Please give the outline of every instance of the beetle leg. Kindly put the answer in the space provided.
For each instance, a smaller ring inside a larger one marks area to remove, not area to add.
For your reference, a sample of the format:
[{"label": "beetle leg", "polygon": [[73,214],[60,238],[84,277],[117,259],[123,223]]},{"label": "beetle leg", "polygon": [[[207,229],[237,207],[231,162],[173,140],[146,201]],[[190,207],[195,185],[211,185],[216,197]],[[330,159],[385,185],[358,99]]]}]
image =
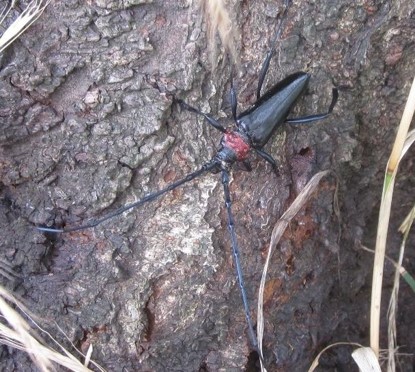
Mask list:
[{"label": "beetle leg", "polygon": [[234,120],[237,124],[238,126],[237,117],[237,100],[236,91],[234,87],[233,80],[233,73],[230,74],[232,74],[231,79],[230,98],[232,111],[232,115]]},{"label": "beetle leg", "polygon": [[281,15],[279,23],[276,29],[276,31],[272,41],[270,50],[267,52],[266,57],[262,65],[261,70],[259,74],[257,92],[257,100],[260,100],[262,86],[269,67],[270,62],[275,52],[277,42],[279,39],[281,34],[283,21],[284,18],[289,6],[289,1],[285,1],[284,5],[284,9]]},{"label": "beetle leg", "polygon": [[210,125],[211,125],[216,129],[224,133],[226,132],[226,129],[215,119],[209,115],[202,112],[200,110],[189,105],[183,101],[179,99],[175,99],[176,102],[179,103],[182,108],[188,111],[195,113],[204,117]]},{"label": "beetle leg", "polygon": [[338,90],[335,88],[333,88],[332,97],[332,101],[328,110],[326,113],[318,114],[311,115],[297,118],[292,118],[286,119],[285,123],[294,124],[299,124],[308,123],[323,119],[330,115],[332,113],[333,109],[336,104],[338,97]]},{"label": "beetle leg", "polygon": [[252,167],[249,161],[245,160],[242,163],[245,171],[250,172],[252,171]]},{"label": "beetle leg", "polygon": [[245,160],[241,161],[236,162],[236,163],[233,169],[234,169],[238,171],[250,172],[252,171],[252,167],[249,161]]},{"label": "beetle leg", "polygon": [[194,179],[206,172],[214,169],[218,167],[217,161],[213,160],[203,165],[199,170],[197,170],[189,174],[180,180],[177,181],[158,191],[148,194],[138,201],[128,204],[117,209],[100,218],[94,219],[82,225],[78,226],[71,226],[63,228],[52,228],[40,226],[36,228],[41,231],[55,233],[60,233],[77,231],[86,229],[94,227],[98,225],[107,220],[117,216],[132,208],[142,206],[144,203],[149,202],[168,192],[173,190],[181,185]]},{"label": "beetle leg", "polygon": [[255,149],[256,153],[271,165],[276,175],[279,175],[279,173],[276,161],[275,160],[271,155],[264,151],[259,149]]},{"label": "beetle leg", "polygon": [[250,339],[253,347],[258,353],[260,358],[262,359],[259,350],[257,341],[254,330],[247,297],[242,271],[239,255],[239,249],[236,236],[233,215],[231,209],[231,201],[229,187],[229,175],[228,170],[222,169],[222,182],[224,189],[225,201],[225,205],[227,210],[228,222],[228,229],[230,236],[231,240],[232,252],[238,280],[242,297],[245,314],[248,325],[248,330]]},{"label": "beetle leg", "polygon": [[274,52],[274,48],[269,51],[268,51],[260,72],[259,77],[257,90],[256,95],[257,100],[259,100],[261,95],[261,91],[264,80],[269,67],[270,61],[272,57]]}]

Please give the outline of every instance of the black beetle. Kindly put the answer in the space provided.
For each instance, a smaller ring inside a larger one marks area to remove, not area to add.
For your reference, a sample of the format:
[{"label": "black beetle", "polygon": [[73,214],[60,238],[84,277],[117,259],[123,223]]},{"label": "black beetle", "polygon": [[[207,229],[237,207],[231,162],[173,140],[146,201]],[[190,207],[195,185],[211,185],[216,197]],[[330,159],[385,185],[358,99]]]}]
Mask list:
[{"label": "black beetle", "polygon": [[50,233],[56,233],[71,232],[91,228],[132,208],[140,206],[196,178],[206,172],[211,171],[215,173],[222,172],[222,183],[224,188],[225,202],[228,218],[228,229],[230,234],[232,249],[246,317],[248,325],[249,335],[253,346],[262,360],[258,347],[248,304],[239,256],[239,250],[234,225],[234,220],[231,209],[231,201],[229,187],[229,172],[234,162],[242,162],[247,170],[251,169],[246,160],[252,149],[266,161],[272,165],[273,169],[277,172],[277,166],[273,157],[262,149],[267,143],[276,129],[284,123],[307,123],[326,118],[332,111],[338,99],[337,89],[333,88],[333,95],[331,103],[327,112],[298,118],[286,118],[299,97],[304,91],[310,79],[310,74],[303,72],[298,72],[289,76],[274,86],[262,96],[260,94],[263,83],[275,45],[274,45],[264,62],[259,78],[257,93],[257,100],[253,106],[237,116],[237,103],[235,89],[231,83],[231,97],[232,115],[237,127],[231,130],[222,126],[217,120],[180,100],[175,100],[182,108],[203,116],[211,126],[224,133],[219,150],[213,158],[198,170],[156,192],[151,193],[145,196],[140,200],[119,208],[104,216],[90,221],[79,226],[70,226],[62,228],[55,228],[40,226],[38,230]]}]

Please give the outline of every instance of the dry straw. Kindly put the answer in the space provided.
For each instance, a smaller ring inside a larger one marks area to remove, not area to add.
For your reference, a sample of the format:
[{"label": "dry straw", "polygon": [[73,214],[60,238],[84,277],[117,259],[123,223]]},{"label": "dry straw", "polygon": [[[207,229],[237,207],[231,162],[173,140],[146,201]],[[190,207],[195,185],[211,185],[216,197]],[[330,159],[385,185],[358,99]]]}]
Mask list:
[{"label": "dry straw", "polygon": [[208,44],[210,52],[210,60],[212,71],[217,67],[217,50],[216,35],[218,35],[226,53],[230,56],[234,64],[239,65],[239,61],[235,45],[238,34],[237,30],[232,25],[232,20],[227,9],[226,4],[224,0],[201,0],[201,5],[204,12],[207,23]]},{"label": "dry straw", "polygon": [[410,124],[415,111],[415,78],[414,78],[400,124],[393,148],[387,166],[385,176],[380,209],[376,242],[372,283],[371,309],[370,320],[370,345],[377,356],[379,357],[379,340],[380,318],[381,300],[384,262],[385,258],[387,236],[394,188],[395,179],[400,161],[415,139],[413,135],[407,136]]},{"label": "dry straw", "polygon": [[[0,52],[2,52],[25,31],[29,27],[38,19],[45,9],[50,2],[50,0],[45,1],[41,0],[35,0],[30,2],[26,8],[13,22],[6,30],[0,38]],[[16,3],[16,0],[14,0],[5,6],[0,15],[0,24],[4,24],[3,23],[14,7]]]}]

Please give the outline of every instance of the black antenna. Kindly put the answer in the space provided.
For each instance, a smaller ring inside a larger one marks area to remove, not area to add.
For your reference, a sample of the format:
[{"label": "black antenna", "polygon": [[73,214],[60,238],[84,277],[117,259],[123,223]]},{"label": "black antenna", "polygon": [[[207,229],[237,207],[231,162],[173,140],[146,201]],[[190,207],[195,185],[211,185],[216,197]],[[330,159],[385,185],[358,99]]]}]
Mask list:
[{"label": "black antenna", "polygon": [[41,226],[35,228],[41,231],[48,232],[61,233],[77,231],[85,229],[94,227],[109,219],[110,219],[119,215],[130,209],[140,206],[155,199],[160,196],[198,177],[204,173],[218,166],[218,162],[216,160],[212,160],[205,164],[198,170],[189,174],[182,179],[175,182],[160,190],[156,192],[151,193],[147,195],[138,201],[124,206],[117,209],[100,218],[91,220],[91,221],[79,226],[71,226],[59,229],[60,228],[52,228]]}]

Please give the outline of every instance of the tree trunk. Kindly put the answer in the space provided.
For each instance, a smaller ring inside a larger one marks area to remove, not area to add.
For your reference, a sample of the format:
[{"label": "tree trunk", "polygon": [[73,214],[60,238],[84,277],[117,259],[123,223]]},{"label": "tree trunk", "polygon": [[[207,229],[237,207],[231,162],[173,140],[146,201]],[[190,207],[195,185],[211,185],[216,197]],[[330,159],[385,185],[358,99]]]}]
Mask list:
[{"label": "tree trunk", "polygon": [[[256,370],[259,361],[250,344],[230,246],[220,175],[209,173],[138,209],[133,209],[94,228],[66,234],[50,234],[37,231],[34,225],[61,226],[77,225],[159,189],[201,167],[217,152],[221,134],[194,114],[183,110],[172,100],[175,96],[221,120],[224,125],[232,125],[229,98],[232,64],[221,49],[217,67],[211,65],[204,14],[193,1],[70,1],[52,2],[37,22],[1,55],[1,202],[1,260],[12,266],[20,279],[2,281],[23,299],[30,309],[47,321],[45,328],[70,349],[67,339],[53,326],[55,321],[74,344],[84,351],[91,343],[94,347],[92,358],[109,371],[205,371]],[[353,341],[367,345],[372,255],[360,249],[362,244],[373,248],[384,169],[414,72],[413,10],[408,1],[385,1],[356,3],[295,1],[285,15],[282,35],[265,82],[265,90],[292,72],[307,71],[312,75],[308,90],[293,110],[292,117],[325,112],[330,104],[332,87],[337,86],[341,97],[331,117],[309,125],[283,125],[264,148],[278,161],[279,177],[263,159],[251,155],[251,173],[234,167],[231,185],[232,207],[251,312],[256,317],[256,296],[273,226],[315,172],[330,169],[338,176],[325,179],[309,203],[289,226],[273,257],[266,287],[264,353],[268,371],[305,371],[321,348],[336,341]],[[283,2],[230,0],[227,6],[238,34],[235,46],[240,62],[234,73],[239,113],[254,104],[258,74],[273,37]],[[398,182],[388,255],[395,257],[400,242],[396,229],[413,204],[414,175],[407,161]],[[414,350],[413,294],[403,285],[398,325],[400,352]],[[322,360],[323,371],[351,367],[350,349],[338,348]],[[27,369],[30,362],[22,353],[4,349],[1,370]],[[333,213],[337,181],[340,216]],[[389,287],[393,268],[387,264],[385,284]],[[386,327],[382,324],[382,347],[386,348]],[[412,362],[409,357],[400,361],[409,368]]]}]

